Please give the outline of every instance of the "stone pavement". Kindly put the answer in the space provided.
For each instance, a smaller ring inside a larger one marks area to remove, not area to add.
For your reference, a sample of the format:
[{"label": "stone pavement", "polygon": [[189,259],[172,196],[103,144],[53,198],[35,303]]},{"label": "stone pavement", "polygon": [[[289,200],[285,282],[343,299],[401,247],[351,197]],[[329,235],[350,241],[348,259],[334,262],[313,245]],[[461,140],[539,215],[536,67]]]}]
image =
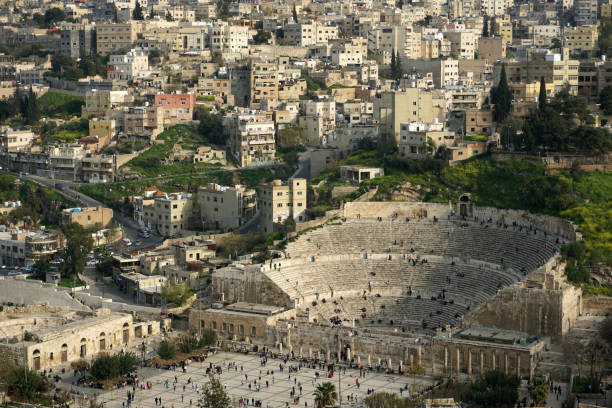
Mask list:
[{"label": "stone pavement", "polygon": [[[295,405],[290,393],[295,386],[296,395],[300,395],[298,383],[302,385],[302,394],[296,406],[314,407],[313,389],[316,384],[328,381],[332,382],[338,391],[338,372],[331,379],[325,378],[326,370],[303,368],[297,372],[289,374],[286,369],[281,373],[279,369],[280,360],[269,359],[266,366],[261,366],[259,356],[253,353],[247,354],[221,352],[207,358],[205,362],[193,362],[186,367],[186,373],[179,367],[176,371],[145,368],[138,372],[139,377],[153,384],[150,390],[137,390],[131,408],[155,408],[155,397],[161,398],[161,406],[168,408],[190,408],[190,399],[193,407],[197,406],[199,394],[191,384],[186,384],[189,378],[200,387],[207,382],[206,369],[212,361],[214,367],[218,365],[223,367],[222,374],[218,377],[237,407],[239,398],[262,400],[262,407],[275,408]],[[401,389],[408,384],[408,389],[414,390],[431,385],[433,381],[424,377],[403,376],[372,372],[368,372],[365,377],[359,378],[360,387],[356,387],[356,380],[359,376],[359,370],[347,369],[345,374],[340,375],[342,403],[352,403],[346,399],[348,395],[360,400],[367,396],[367,390],[372,388],[376,392],[384,391],[399,394]],[[127,391],[132,389],[125,388],[118,390],[104,392],[97,398],[108,408],[121,408],[123,403],[127,403]],[[237,369],[227,369],[228,362],[235,362]],[[259,392],[254,389],[254,380],[261,384]],[[172,388],[175,375],[178,381],[176,389]],[[297,362],[288,361],[287,366],[297,366]],[[318,371],[321,377],[315,381],[315,371]],[[275,375],[265,375],[268,370],[273,371]],[[164,387],[165,380],[169,380],[169,388]],[[250,381],[251,389],[247,388]]]}]

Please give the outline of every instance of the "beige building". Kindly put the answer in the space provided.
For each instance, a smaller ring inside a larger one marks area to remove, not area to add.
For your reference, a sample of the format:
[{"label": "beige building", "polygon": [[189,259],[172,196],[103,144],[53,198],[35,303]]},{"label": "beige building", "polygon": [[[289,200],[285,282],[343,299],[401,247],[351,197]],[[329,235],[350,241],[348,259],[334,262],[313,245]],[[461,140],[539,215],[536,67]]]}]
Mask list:
[{"label": "beige building", "polygon": [[276,225],[285,222],[288,218],[292,218],[297,222],[301,222],[306,220],[307,195],[307,184],[306,179],[300,178],[290,178],[285,184],[280,180],[275,180],[269,183],[262,184],[260,187],[259,207],[261,212],[261,221],[264,227],[264,232],[267,234],[274,232]]},{"label": "beige building", "polygon": [[[530,60],[526,61],[514,61],[505,63],[508,82],[511,84],[517,84],[535,82],[539,82],[543,75],[546,83],[552,83],[554,88],[554,92],[560,91],[567,84],[570,88],[570,93],[576,95],[578,91],[578,78],[579,60],[574,60],[569,58],[569,50],[565,49],[563,55],[559,54],[547,53],[534,54]],[[494,83],[498,83],[501,70],[502,63],[496,63],[494,67]]]},{"label": "beige building", "polygon": [[252,108],[259,108],[263,99],[265,99],[269,102],[276,102],[278,99],[278,87],[279,83],[278,76],[278,67],[276,62],[265,61],[259,58],[251,58],[249,66],[250,90],[250,97],[249,101]]},{"label": "beige building", "polygon": [[336,26],[326,25],[316,22],[306,23],[288,24],[284,29],[284,42],[290,45],[305,47],[318,44],[325,44],[338,37],[338,30]]},{"label": "beige building", "polygon": [[[98,145],[102,148],[110,143],[110,142],[116,134],[116,121],[113,119],[104,119],[94,118],[89,120],[89,137],[94,138],[98,140]],[[100,149],[95,149],[96,152]]]},{"label": "beige building", "polygon": [[488,110],[474,109],[469,109],[464,111],[464,133],[467,135],[478,135],[483,134],[487,135],[491,133],[493,128],[493,120],[492,111]]},{"label": "beige building", "polygon": [[503,37],[491,37],[487,38],[483,37],[478,39],[478,59],[486,59],[490,64],[498,60],[506,58],[506,46],[505,41]]},{"label": "beige building", "polygon": [[107,55],[120,50],[130,50],[134,41],[136,40],[138,32],[138,25],[135,23],[124,23],[122,24],[100,24],[96,25],[96,45],[98,54]]},{"label": "beige building", "polygon": [[230,154],[235,162],[241,167],[246,167],[268,163],[274,161],[275,151],[275,128],[272,113],[239,113],[233,115],[229,120],[229,137],[228,142]]},{"label": "beige building", "polygon": [[582,25],[584,26],[573,27],[566,27],[563,31],[563,46],[568,49],[571,55],[586,53],[590,55],[598,50],[598,29],[596,25]]},{"label": "beige building", "polygon": [[233,230],[238,228],[247,222],[255,215],[257,205],[255,189],[249,189],[242,185],[238,185],[231,187],[210,183],[206,186],[200,187],[198,193],[198,202],[203,225],[205,229],[224,230]]},{"label": "beige building", "polygon": [[21,150],[29,147],[36,138],[36,135],[30,130],[15,130],[9,127],[3,126],[0,130],[0,147],[6,151],[12,151]]},{"label": "beige building", "polygon": [[443,110],[441,109],[432,92],[423,91],[416,88],[408,88],[403,92],[383,92],[374,99],[374,117],[379,123],[382,135],[386,134],[394,137],[398,144],[400,140],[400,124],[415,122],[434,123],[434,118],[442,116]]},{"label": "beige building", "polygon": [[196,151],[193,157],[193,163],[218,163],[224,165],[226,164],[226,151],[221,149],[216,149],[212,147],[208,146],[200,146]]},{"label": "beige building", "polygon": [[259,344],[266,341],[268,336],[268,326],[274,326],[279,319],[288,319],[295,318],[296,309],[292,309],[285,311],[283,307],[243,302],[239,302],[220,308],[212,308],[204,310],[191,309],[189,316],[189,327],[190,331],[197,333],[204,329],[209,329],[214,331],[220,339],[236,340]]},{"label": "beige building", "polygon": [[456,31],[452,32],[450,31],[444,33],[444,37],[451,42],[451,54],[454,58],[461,59],[474,59],[475,54],[478,44],[478,36],[474,32],[466,31]]},{"label": "beige building", "polygon": [[193,209],[193,202],[191,194],[179,193],[173,193],[162,196],[156,196],[154,200],[154,204],[143,218],[145,225],[155,226],[160,235],[169,236],[176,236],[181,235],[183,231],[189,229],[190,222],[189,220],[192,215]]},{"label": "beige building", "polygon": [[443,145],[448,147],[454,145],[455,141],[455,133],[444,130],[444,125],[438,122],[430,123],[425,123],[414,122],[410,123],[401,123],[400,140],[398,146],[398,151],[403,157],[414,158],[423,158],[435,154],[438,147]]},{"label": "beige building", "polygon": [[[101,352],[117,350],[136,341],[140,342],[148,336],[160,334],[160,321],[134,321],[132,315],[127,313],[113,313],[106,309],[100,309],[92,313],[56,310],[31,313],[14,318],[0,317],[3,328],[2,343],[0,347],[0,355],[4,356],[5,361],[12,361],[16,364],[22,364],[26,360],[28,369],[36,371],[47,370],[83,359],[89,360]],[[26,332],[31,339],[23,339]]]},{"label": "beige building", "polygon": [[90,228],[98,226],[105,227],[109,224],[113,217],[113,210],[109,208],[100,206],[94,207],[71,208],[62,210],[62,223],[65,224],[73,222],[78,224],[85,228]]},{"label": "beige building", "polygon": [[85,97],[85,103],[82,108],[82,112],[81,117],[87,119],[94,117],[101,117],[110,116],[114,110],[123,106],[127,106],[133,102],[133,96],[127,91],[99,91],[95,90],[87,93]]},{"label": "beige building", "polygon": [[124,136],[131,137],[145,138],[149,140],[155,140],[158,135],[164,131],[164,119],[163,108],[158,106],[142,106],[140,107],[130,107],[124,108],[119,117],[123,124],[122,132]]}]

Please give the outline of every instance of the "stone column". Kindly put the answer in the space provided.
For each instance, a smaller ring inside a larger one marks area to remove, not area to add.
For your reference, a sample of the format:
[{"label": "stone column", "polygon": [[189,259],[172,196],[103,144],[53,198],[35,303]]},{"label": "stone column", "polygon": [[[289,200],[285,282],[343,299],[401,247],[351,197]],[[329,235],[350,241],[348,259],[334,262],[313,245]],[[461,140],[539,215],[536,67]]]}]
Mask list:
[{"label": "stone column", "polygon": [[508,374],[509,368],[509,360],[507,352],[504,352],[504,361],[505,359],[504,366],[504,370],[505,374]]},{"label": "stone column", "polygon": [[491,361],[492,363],[491,368],[492,370],[496,370],[496,366],[497,362],[496,353],[495,351],[492,351],[491,356]]},{"label": "stone column", "polygon": [[311,358],[312,360],[312,348],[309,348],[308,355],[310,360]]},{"label": "stone column", "polygon": [[279,342],[279,352],[282,353],[282,349],[283,347],[282,342]]},{"label": "stone column", "polygon": [[414,355],[412,354],[410,354],[410,365],[413,370],[414,368]]},{"label": "stone column", "polygon": [[448,346],[444,346],[444,367],[446,371],[448,368]]},{"label": "stone column", "polygon": [[326,358],[327,362],[330,362],[331,358],[331,354],[329,348],[326,352]]},{"label": "stone column", "polygon": [[300,358],[303,358],[303,348],[301,345],[299,349],[299,354]]},{"label": "stone column", "polygon": [[349,347],[347,350],[347,362],[350,362],[351,360],[351,350]]},{"label": "stone column", "polygon": [[484,374],[484,353],[481,348],[480,353],[480,357],[479,355],[480,363],[480,374]]},{"label": "stone column", "polygon": [[422,364],[422,346],[420,345],[418,345],[417,350],[417,365],[420,367]]},{"label": "stone column", "polygon": [[357,362],[360,367],[361,365],[361,360],[359,354],[357,357]]},{"label": "stone column", "polygon": [[467,357],[468,371],[468,377],[471,378],[472,374],[472,352],[470,348],[467,348],[468,358]]},{"label": "stone column", "polygon": [[533,364],[533,356],[529,355],[529,381],[531,382],[533,378],[534,369]]},{"label": "stone column", "polygon": [[517,353],[516,356],[516,373],[520,378],[520,353]]},{"label": "stone column", "polygon": [[456,359],[455,363],[456,367],[456,373],[457,377],[459,376],[460,372],[460,350],[458,346],[455,349]]},{"label": "stone column", "polygon": [[371,367],[371,356],[372,355],[368,354],[368,367]]}]

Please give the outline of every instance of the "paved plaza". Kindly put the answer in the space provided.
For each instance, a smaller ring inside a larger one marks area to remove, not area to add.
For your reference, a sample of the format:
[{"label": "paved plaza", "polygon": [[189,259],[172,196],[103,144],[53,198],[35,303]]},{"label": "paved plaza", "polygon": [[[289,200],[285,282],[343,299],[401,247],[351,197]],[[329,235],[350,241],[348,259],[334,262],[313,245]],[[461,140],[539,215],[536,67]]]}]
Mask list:
[{"label": "paved plaza", "polygon": [[[326,378],[327,370],[304,368],[290,374],[286,368],[280,373],[279,366],[282,360],[268,359],[267,366],[262,366],[259,355],[252,353],[246,354],[221,352],[207,358],[205,362],[194,362],[186,366],[186,373],[179,367],[174,371],[149,368],[139,370],[139,377],[152,384],[151,390],[137,390],[131,408],[155,407],[155,398],[161,398],[161,404],[157,407],[174,408],[190,407],[190,400],[194,408],[200,396],[194,385],[201,386],[207,382],[206,370],[210,365],[223,367],[222,374],[218,377],[237,407],[240,398],[263,402],[260,406],[272,408],[291,406],[314,406],[313,390],[316,384],[328,381],[333,382],[338,390],[338,372],[331,379]],[[348,405],[367,396],[367,390],[372,388],[376,392],[400,393],[400,389],[408,385],[408,389],[415,389],[432,385],[431,380],[423,377],[388,375],[383,373],[369,372],[361,379],[359,370],[348,369],[340,375],[342,402]],[[127,392],[133,388],[126,388],[104,392],[99,397],[108,408],[118,408],[127,403]],[[299,401],[295,405],[290,394],[294,388],[296,395],[300,396],[299,383],[303,387]],[[235,362],[237,369],[227,369],[229,362]],[[297,367],[297,362],[288,361],[286,366]],[[255,391],[255,379],[260,387],[259,391]],[[175,375],[178,381],[175,390],[173,384]],[[315,381],[315,372],[319,372],[320,378]],[[195,385],[188,384],[189,377]],[[360,385],[358,389],[356,382],[358,377]],[[170,387],[164,386],[167,379]],[[269,370],[275,374],[265,374]],[[351,401],[346,398],[353,397]]]}]

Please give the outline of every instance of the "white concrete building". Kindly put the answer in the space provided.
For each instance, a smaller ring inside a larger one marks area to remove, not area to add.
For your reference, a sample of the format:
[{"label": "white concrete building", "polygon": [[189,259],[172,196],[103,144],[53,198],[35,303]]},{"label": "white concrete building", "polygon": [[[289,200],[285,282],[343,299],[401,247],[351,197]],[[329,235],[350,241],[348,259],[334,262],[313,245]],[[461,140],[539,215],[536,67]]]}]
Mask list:
[{"label": "white concrete building", "polygon": [[148,56],[146,52],[142,50],[135,50],[134,49],[123,55],[111,55],[109,59],[107,76],[109,80],[126,81],[131,81],[135,78],[147,72],[149,68],[148,63]]}]

